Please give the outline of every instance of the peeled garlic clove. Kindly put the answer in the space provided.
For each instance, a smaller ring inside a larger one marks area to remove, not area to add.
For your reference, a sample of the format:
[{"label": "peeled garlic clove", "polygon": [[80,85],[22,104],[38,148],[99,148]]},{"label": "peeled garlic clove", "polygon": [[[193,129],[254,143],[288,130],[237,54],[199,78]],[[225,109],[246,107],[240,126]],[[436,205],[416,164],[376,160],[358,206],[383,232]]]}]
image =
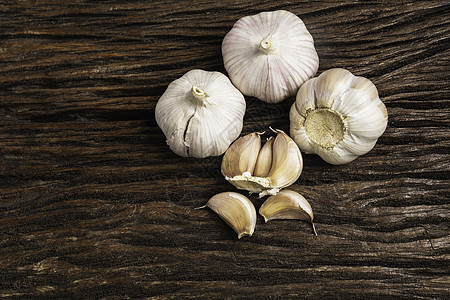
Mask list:
[{"label": "peeled garlic clove", "polygon": [[274,140],[275,139],[271,136],[266,142],[259,152],[254,172],[254,176],[260,177],[264,177],[267,176],[270,170],[272,165],[272,161],[273,151],[272,147]]},{"label": "peeled garlic clove", "polygon": [[295,219],[302,220],[310,222],[313,228],[315,236],[317,233],[313,221],[314,216],[310,205],[306,199],[300,194],[294,191],[285,189],[281,191],[277,194],[269,197],[262,205],[259,210],[259,214],[263,216],[266,222],[277,219]]},{"label": "peeled garlic clove", "polygon": [[232,84],[226,76],[218,72],[209,72],[201,70],[192,70],[170,84],[159,100],[155,108],[155,116],[157,123],[165,135],[169,146],[175,153],[181,156],[188,156],[200,158],[211,156],[217,156],[223,154],[229,146],[239,135],[242,129],[246,105],[243,95]]},{"label": "peeled garlic clove", "polygon": [[[237,140],[226,152],[223,158],[221,170],[226,180],[233,184],[236,188],[246,190],[252,193],[259,193],[260,197],[269,194],[276,194],[279,190],[292,184],[299,178],[303,166],[301,154],[299,149],[295,142],[281,130],[274,130],[277,134],[276,139],[269,139],[264,146],[260,149],[258,139],[258,147],[249,147],[250,142],[244,137]],[[257,157],[255,169],[239,167],[246,164],[240,160],[251,161],[251,167]],[[234,147],[235,144],[239,146]]]},{"label": "peeled garlic clove", "polygon": [[246,135],[240,138],[234,142],[226,152],[224,156],[222,161],[222,165],[221,169],[224,176],[232,177],[238,175],[249,175],[253,173],[258,155],[258,153],[261,147],[261,142],[260,133],[255,132]]},{"label": "peeled garlic clove", "polygon": [[271,103],[277,103],[295,94],[300,86],[317,72],[319,61],[314,45],[313,39],[302,20],[293,13],[283,10],[268,12],[263,12],[255,15],[243,17],[236,22],[231,30],[225,37],[222,44],[222,53],[225,67],[233,83],[243,94],[256,97],[263,101]]},{"label": "peeled garlic clove", "polygon": [[376,88],[372,82],[365,78],[355,76],[347,70],[338,68],[325,71],[321,75],[306,82],[300,89],[297,94],[296,100],[290,111],[290,134],[301,149],[308,153],[315,153],[329,163],[337,165],[347,163],[368,152],[373,148],[378,138],[382,135],[386,128],[388,119],[386,107],[379,98]]},{"label": "peeled garlic clove", "polygon": [[239,239],[244,236],[251,236],[254,232],[256,224],[256,211],[252,202],[246,197],[238,193],[232,192],[223,192],[211,197],[205,205],[197,209],[208,207],[216,213],[230,226],[236,231]]}]

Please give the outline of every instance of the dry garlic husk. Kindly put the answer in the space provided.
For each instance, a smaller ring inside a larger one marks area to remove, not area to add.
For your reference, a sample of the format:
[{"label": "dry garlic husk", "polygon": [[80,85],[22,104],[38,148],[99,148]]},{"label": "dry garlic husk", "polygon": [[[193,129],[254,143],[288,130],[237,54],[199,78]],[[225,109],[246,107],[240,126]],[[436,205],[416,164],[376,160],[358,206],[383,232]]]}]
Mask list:
[{"label": "dry garlic husk", "polygon": [[241,194],[234,192],[223,192],[211,197],[204,206],[197,208],[198,209],[208,207],[216,213],[229,225],[236,231],[239,239],[244,236],[251,236],[254,232],[256,224],[256,211],[252,202],[246,197]]},{"label": "dry garlic husk", "polygon": [[256,97],[263,101],[270,103],[277,103],[295,94],[300,86],[317,72],[319,61],[312,37],[302,20],[292,13],[283,10],[264,12],[255,15],[243,17],[236,22],[231,30],[225,37],[222,44],[222,53],[225,67],[233,83],[243,94]]},{"label": "dry garlic husk", "polygon": [[157,123],[166,136],[167,143],[176,154],[185,157],[189,156],[199,158],[211,156],[217,156],[223,154],[229,146],[239,135],[242,129],[246,104],[243,95],[235,88],[227,77],[219,72],[211,72],[200,70],[191,70],[181,77],[172,82],[156,104],[155,115]]},{"label": "dry garlic husk", "polygon": [[303,167],[302,157],[299,148],[291,138],[281,130],[272,130],[276,133],[276,137],[268,139],[261,149],[261,136],[263,133],[254,132],[240,138],[234,142],[226,152],[223,158],[221,168],[222,173],[226,179],[238,189],[246,190],[252,193],[259,193],[260,197],[270,194],[276,194],[279,190],[292,184],[299,178]]},{"label": "dry garlic husk", "polygon": [[290,134],[303,152],[317,154],[328,163],[337,165],[347,163],[368,152],[374,147],[378,138],[382,135],[386,128],[388,119],[386,107],[380,99],[376,88],[371,81],[363,77],[355,76],[346,69],[337,68],[325,71],[319,76],[305,82],[297,93],[296,100],[290,111]]},{"label": "dry garlic husk", "polygon": [[315,236],[317,233],[313,221],[313,212],[311,207],[307,200],[300,194],[296,192],[291,190],[283,189],[277,194],[269,197],[262,205],[259,210],[259,214],[263,216],[266,222],[277,219],[294,219],[303,220],[311,223]]}]

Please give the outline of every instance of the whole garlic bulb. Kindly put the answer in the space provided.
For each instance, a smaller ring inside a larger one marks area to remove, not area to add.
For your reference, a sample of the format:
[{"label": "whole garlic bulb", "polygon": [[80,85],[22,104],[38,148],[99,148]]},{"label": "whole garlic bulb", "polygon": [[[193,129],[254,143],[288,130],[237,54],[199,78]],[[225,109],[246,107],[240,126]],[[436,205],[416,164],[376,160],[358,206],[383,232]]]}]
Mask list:
[{"label": "whole garlic bulb", "polygon": [[312,37],[302,20],[292,13],[284,10],[269,12],[263,12],[256,15],[243,17],[236,22],[231,30],[225,37],[222,44],[222,53],[225,67],[233,83],[243,94],[256,97],[263,101],[270,103],[277,103],[296,93],[301,85],[317,72],[319,61]]},{"label": "whole garlic bulb", "polygon": [[298,91],[295,102],[290,111],[290,134],[302,151],[317,154],[328,163],[337,165],[347,163],[368,152],[374,147],[378,138],[382,135],[386,128],[388,119],[386,107],[379,98],[377,89],[371,81],[363,77],[355,76],[346,69],[337,68],[325,71],[318,77],[308,80]]},{"label": "whole garlic bulb", "polygon": [[157,123],[166,136],[167,143],[174,152],[180,156],[201,158],[220,155],[224,153],[232,142],[238,137],[242,129],[246,105],[244,97],[232,84],[226,76],[219,72],[211,72],[200,70],[191,70],[180,78],[173,81],[160,98],[155,109],[155,115]]}]

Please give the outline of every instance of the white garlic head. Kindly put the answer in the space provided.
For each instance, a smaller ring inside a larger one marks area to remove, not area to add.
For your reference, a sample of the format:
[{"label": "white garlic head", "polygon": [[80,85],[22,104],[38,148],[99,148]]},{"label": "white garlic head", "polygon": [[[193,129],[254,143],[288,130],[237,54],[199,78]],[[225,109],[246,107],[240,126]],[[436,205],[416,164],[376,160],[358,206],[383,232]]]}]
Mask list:
[{"label": "white garlic head", "polygon": [[303,165],[302,157],[299,148],[291,138],[281,130],[273,130],[276,134],[276,138],[270,137],[261,148],[261,136],[263,133],[254,132],[240,138],[235,141],[225,153],[222,162],[221,171],[225,178],[229,182],[239,189],[246,190],[252,193],[259,193],[260,197],[270,194],[274,195],[283,188],[291,185],[298,179],[302,171]]},{"label": "white garlic head", "polygon": [[380,99],[375,85],[369,80],[363,77],[355,76],[348,70],[338,68],[325,71],[319,76],[306,81],[297,93],[296,100],[290,111],[290,135],[303,152],[317,154],[328,163],[337,165],[347,163],[368,152],[374,147],[378,139],[386,129],[388,117],[386,107]]},{"label": "white garlic head", "polygon": [[219,72],[211,72],[200,70],[191,70],[180,78],[173,81],[160,98],[155,109],[155,115],[157,123],[167,138],[167,143],[174,152],[180,156],[202,158],[210,156],[217,156],[223,154],[229,146],[239,135],[242,129],[246,105],[244,97],[225,75]]},{"label": "white garlic head", "polygon": [[302,20],[292,13],[284,10],[269,12],[263,12],[256,15],[243,17],[236,22],[231,30],[225,37],[222,44],[222,53],[225,67],[233,83],[244,95],[256,97],[263,101],[270,103],[277,103],[296,93],[302,84],[317,72],[319,61],[312,37]]}]

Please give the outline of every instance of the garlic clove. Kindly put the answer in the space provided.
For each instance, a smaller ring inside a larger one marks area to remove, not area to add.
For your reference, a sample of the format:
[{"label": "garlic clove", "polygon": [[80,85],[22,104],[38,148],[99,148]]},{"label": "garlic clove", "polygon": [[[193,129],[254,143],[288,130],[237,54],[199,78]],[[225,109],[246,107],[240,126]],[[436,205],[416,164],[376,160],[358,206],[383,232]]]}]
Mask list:
[{"label": "garlic clove", "polygon": [[219,72],[209,72],[201,70],[191,70],[178,79],[169,84],[166,90],[160,98],[155,108],[155,116],[157,123],[164,133],[168,144],[175,153],[181,156],[188,156],[200,158],[211,156],[217,156],[223,154],[229,146],[239,135],[242,129],[246,104],[243,95],[235,88],[227,77]]},{"label": "garlic clove", "polygon": [[312,78],[304,83],[301,88],[298,92],[296,98],[299,98],[303,100],[294,102],[294,105],[292,105],[291,110],[294,109],[296,110],[297,114],[304,118],[309,110],[314,109],[316,105],[315,94],[315,86],[317,79],[318,78]]},{"label": "garlic clove", "polygon": [[229,148],[226,152],[223,158],[222,163],[221,169],[222,173],[225,177],[233,177],[239,175],[247,176],[253,173],[261,146],[261,139],[260,137],[261,133],[254,132],[246,135],[236,140]]},{"label": "garlic clove", "polygon": [[294,14],[284,10],[268,12],[263,12],[255,15],[244,17],[238,20],[230,31],[225,37],[222,44],[222,51],[225,67],[234,85],[245,95],[254,96],[266,102],[277,103],[295,94],[300,86],[317,72],[319,61],[314,45],[313,39],[301,19]]},{"label": "garlic clove", "polygon": [[280,189],[288,186],[295,182],[300,177],[303,167],[303,163],[301,153],[295,142],[286,134],[280,130],[274,130],[277,134],[277,135],[273,143],[273,159],[271,168],[267,176],[271,183],[271,185],[275,192]]},{"label": "garlic clove", "polygon": [[254,232],[256,224],[256,211],[252,202],[246,197],[238,193],[232,192],[223,192],[211,197],[204,206],[197,208],[198,209],[208,207],[220,216],[227,224],[233,228],[238,235],[239,239],[244,236],[252,236]]},{"label": "garlic clove", "polygon": [[316,81],[314,93],[315,93],[316,106],[324,108],[325,107],[329,108],[335,106],[339,103],[342,95],[347,92],[351,85],[355,76],[350,72],[348,70],[339,68],[335,68],[322,73],[320,78]]},{"label": "garlic clove", "polygon": [[[157,123],[166,136],[166,141],[172,151],[181,156],[185,157],[189,156],[187,147],[184,140],[185,130],[189,121],[195,113],[196,110],[194,105],[185,105],[186,99],[185,91],[190,89],[184,80],[174,80],[168,87],[158,102],[155,109],[155,115]],[[183,110],[179,108],[183,106]]]},{"label": "garlic clove", "polygon": [[254,172],[254,176],[263,177],[267,176],[271,168],[272,162],[273,151],[272,147],[274,140],[275,139],[271,136],[266,142],[259,152]]},{"label": "garlic clove", "polygon": [[295,101],[290,110],[289,119],[290,117],[290,135],[297,144],[301,150],[307,153],[315,153],[315,151],[311,145],[309,141],[308,137],[305,132],[304,123],[306,119],[308,112],[314,110],[316,104],[315,97],[315,85],[317,78],[312,78],[304,83],[300,89],[297,94],[296,99],[301,99],[301,101]]},{"label": "garlic clove", "polygon": [[385,131],[387,124],[387,111],[383,103],[379,98],[376,88],[371,81],[365,78],[356,76],[344,69],[332,69],[326,71],[316,78],[310,80],[303,85],[297,94],[296,101],[290,111],[290,134],[301,149],[308,153],[315,153],[329,163],[337,165],[347,163],[368,152],[373,148],[377,140]]},{"label": "garlic clove", "polygon": [[266,222],[277,219],[294,219],[303,220],[311,223],[315,236],[317,233],[313,221],[313,212],[311,207],[307,200],[300,194],[294,191],[285,189],[274,195],[269,197],[262,205],[259,210],[259,214],[263,216]]}]

